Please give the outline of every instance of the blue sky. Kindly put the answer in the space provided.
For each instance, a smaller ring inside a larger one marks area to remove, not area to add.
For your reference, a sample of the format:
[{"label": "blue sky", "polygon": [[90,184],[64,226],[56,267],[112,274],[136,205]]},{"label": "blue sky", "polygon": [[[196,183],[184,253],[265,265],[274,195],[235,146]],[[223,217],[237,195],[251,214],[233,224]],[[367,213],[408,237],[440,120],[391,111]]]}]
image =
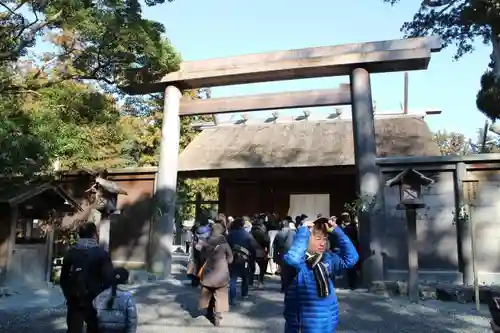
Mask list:
[{"label": "blue sky", "polygon": [[[379,0],[311,0],[307,1],[289,0],[254,0],[250,1],[232,0],[175,0],[175,2],[144,9],[146,17],[162,22],[167,27],[167,35],[185,60],[200,60],[209,58],[299,48],[401,38],[400,25],[414,14],[420,2],[406,0],[393,8]],[[476,51],[455,62],[452,58],[455,49],[450,48],[434,55],[427,71],[409,72],[409,109],[438,108],[444,110],[440,116],[428,116],[427,120],[432,130],[444,129],[463,133],[470,137],[476,138],[476,129],[484,125],[485,117],[476,109],[475,96],[479,86],[479,79],[489,60],[490,47],[478,43]],[[215,88],[211,91],[214,97],[335,87],[341,82],[348,82],[348,77],[341,77],[256,84]],[[373,98],[379,110],[399,110],[403,97],[403,73],[372,75]],[[324,109],[310,111],[327,113]],[[261,113],[255,116],[265,116]]]}]

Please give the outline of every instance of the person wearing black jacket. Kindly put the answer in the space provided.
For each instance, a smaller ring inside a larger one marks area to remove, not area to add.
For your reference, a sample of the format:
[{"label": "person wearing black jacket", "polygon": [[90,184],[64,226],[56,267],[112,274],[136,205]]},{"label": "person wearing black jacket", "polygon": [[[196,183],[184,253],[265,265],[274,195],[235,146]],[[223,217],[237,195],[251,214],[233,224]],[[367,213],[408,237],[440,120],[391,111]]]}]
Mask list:
[{"label": "person wearing black jacket", "polygon": [[[268,255],[270,248],[270,238],[267,231],[263,219],[259,219],[254,222],[251,231],[252,235],[258,245],[256,249],[255,256],[255,261],[259,268],[259,272],[258,279],[259,287],[263,287],[262,286],[264,282],[264,277],[266,272],[269,259]],[[252,285],[255,269],[255,265],[250,266],[251,270],[251,281],[250,285]]]},{"label": "person wearing black jacket", "polygon": [[[344,232],[349,238],[359,252],[358,229],[356,223],[351,220],[349,213],[345,212],[341,216],[341,222],[340,226]],[[358,286],[358,277],[359,263],[357,263],[356,266],[346,270],[346,274],[348,285],[350,289],[356,289]]]},{"label": "person wearing black jacket", "polygon": [[75,246],[71,248],[64,257],[60,278],[60,286],[66,299],[67,309],[67,333],[81,333],[83,328],[83,323],[86,323],[88,333],[98,333],[97,315],[92,303],[95,297],[112,285],[114,268],[109,255],[98,243],[98,236],[97,227],[94,223],[88,222],[79,227],[78,233],[79,238]]},{"label": "person wearing black jacket", "polygon": [[283,222],[282,220],[282,228],[275,238],[272,246],[273,246],[274,259],[280,269],[281,292],[284,292],[285,286],[287,283],[286,278],[291,275],[288,273],[289,268],[285,265],[283,265],[283,257],[290,247],[292,245],[296,232],[294,228],[291,228],[294,224],[291,217],[287,216]]}]

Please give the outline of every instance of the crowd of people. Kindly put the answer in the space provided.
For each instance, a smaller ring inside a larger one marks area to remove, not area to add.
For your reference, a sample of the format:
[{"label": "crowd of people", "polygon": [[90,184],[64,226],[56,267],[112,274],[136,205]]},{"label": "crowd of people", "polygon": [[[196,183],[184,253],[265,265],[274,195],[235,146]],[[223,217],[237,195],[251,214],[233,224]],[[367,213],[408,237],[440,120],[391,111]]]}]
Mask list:
[{"label": "crowd of people", "polygon": [[[313,220],[304,215],[297,217],[294,222],[289,216],[282,220],[278,227],[264,214],[256,215],[252,220],[248,218],[226,218],[222,213],[214,223],[201,220],[193,227],[193,245],[190,249],[188,272],[192,279],[192,285],[201,288],[200,306],[215,326],[219,326],[224,312],[228,311],[235,303],[237,292],[237,281],[241,278],[241,297],[247,297],[250,285],[254,284],[254,275],[257,275],[258,286],[262,286],[269,261],[274,259],[279,269],[275,271],[281,276],[281,290],[284,294],[285,333],[330,333],[336,331],[339,319],[339,308],[334,289],[336,277],[346,271],[350,277],[355,275],[359,258],[357,246],[357,232],[356,223],[350,220],[348,214],[342,214],[338,226],[336,218],[318,216]],[[67,333],[81,333],[85,322],[87,333],[137,333],[138,320],[136,304],[132,294],[120,286],[128,281],[129,273],[125,268],[114,268],[109,255],[98,243],[99,236],[96,225],[90,222],[82,225],[78,231],[79,239],[64,257],[60,280],[60,284],[67,303]],[[491,322],[492,331],[499,332],[500,312],[499,297],[493,297],[489,308],[493,318]],[[353,278],[349,286],[354,287],[357,278]]]},{"label": "crowd of people", "polygon": [[[334,332],[338,319],[338,308],[334,290],[335,277],[345,272],[350,288],[357,288],[358,273],[357,226],[347,213],[343,213],[337,227],[337,219],[333,217],[323,217],[319,215],[313,220],[304,214],[293,219],[289,216],[281,220],[274,214],[258,214],[250,218],[245,216],[233,218],[220,213],[214,221],[200,218],[191,229],[192,237],[187,245],[189,252],[189,261],[187,273],[191,279],[193,287],[201,286],[200,308],[206,310],[206,315],[216,326],[220,325],[223,313],[236,303],[237,295],[237,281],[241,279],[241,298],[247,298],[250,288],[257,279],[257,288],[263,287],[266,272],[281,275],[281,292],[285,294],[286,333],[303,332]],[[311,303],[311,298],[317,301]]]}]

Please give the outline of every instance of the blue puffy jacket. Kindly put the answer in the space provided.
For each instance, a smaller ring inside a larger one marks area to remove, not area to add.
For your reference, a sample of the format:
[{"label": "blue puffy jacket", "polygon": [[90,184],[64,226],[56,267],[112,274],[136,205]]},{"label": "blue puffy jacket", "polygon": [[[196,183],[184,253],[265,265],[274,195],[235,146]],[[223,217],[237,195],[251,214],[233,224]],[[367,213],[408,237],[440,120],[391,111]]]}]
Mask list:
[{"label": "blue puffy jacket", "polygon": [[[305,255],[308,245],[311,232],[305,225],[298,229],[292,245],[284,257],[284,263],[296,269],[297,275],[285,291],[285,306],[284,315],[286,322],[285,333],[331,333],[336,331],[339,319],[339,311],[337,298],[334,292],[334,286],[333,279],[329,279],[331,294],[324,298],[319,297],[313,271],[307,265],[305,261]],[[339,226],[331,232],[337,236],[340,249],[339,253],[325,252],[322,260],[330,269],[331,278],[337,275],[344,269],[353,268],[359,258],[357,251],[352,243]]]}]

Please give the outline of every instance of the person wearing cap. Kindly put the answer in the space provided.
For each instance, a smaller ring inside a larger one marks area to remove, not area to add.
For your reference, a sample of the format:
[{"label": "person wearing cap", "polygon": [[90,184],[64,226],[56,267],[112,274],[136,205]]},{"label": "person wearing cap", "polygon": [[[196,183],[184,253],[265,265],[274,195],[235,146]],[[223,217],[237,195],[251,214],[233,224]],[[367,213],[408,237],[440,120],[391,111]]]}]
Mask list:
[{"label": "person wearing cap", "polygon": [[[298,229],[290,248],[283,257],[283,262],[294,274],[285,288],[285,308],[284,312],[285,322],[285,333],[329,333],[336,332],[339,320],[339,311],[338,302],[334,288],[334,277],[344,270],[354,267],[359,258],[356,249],[350,240],[336,223],[334,217],[330,218],[321,217],[313,221],[307,221]],[[340,252],[336,253],[331,252],[327,247],[329,233],[337,236]]]}]

